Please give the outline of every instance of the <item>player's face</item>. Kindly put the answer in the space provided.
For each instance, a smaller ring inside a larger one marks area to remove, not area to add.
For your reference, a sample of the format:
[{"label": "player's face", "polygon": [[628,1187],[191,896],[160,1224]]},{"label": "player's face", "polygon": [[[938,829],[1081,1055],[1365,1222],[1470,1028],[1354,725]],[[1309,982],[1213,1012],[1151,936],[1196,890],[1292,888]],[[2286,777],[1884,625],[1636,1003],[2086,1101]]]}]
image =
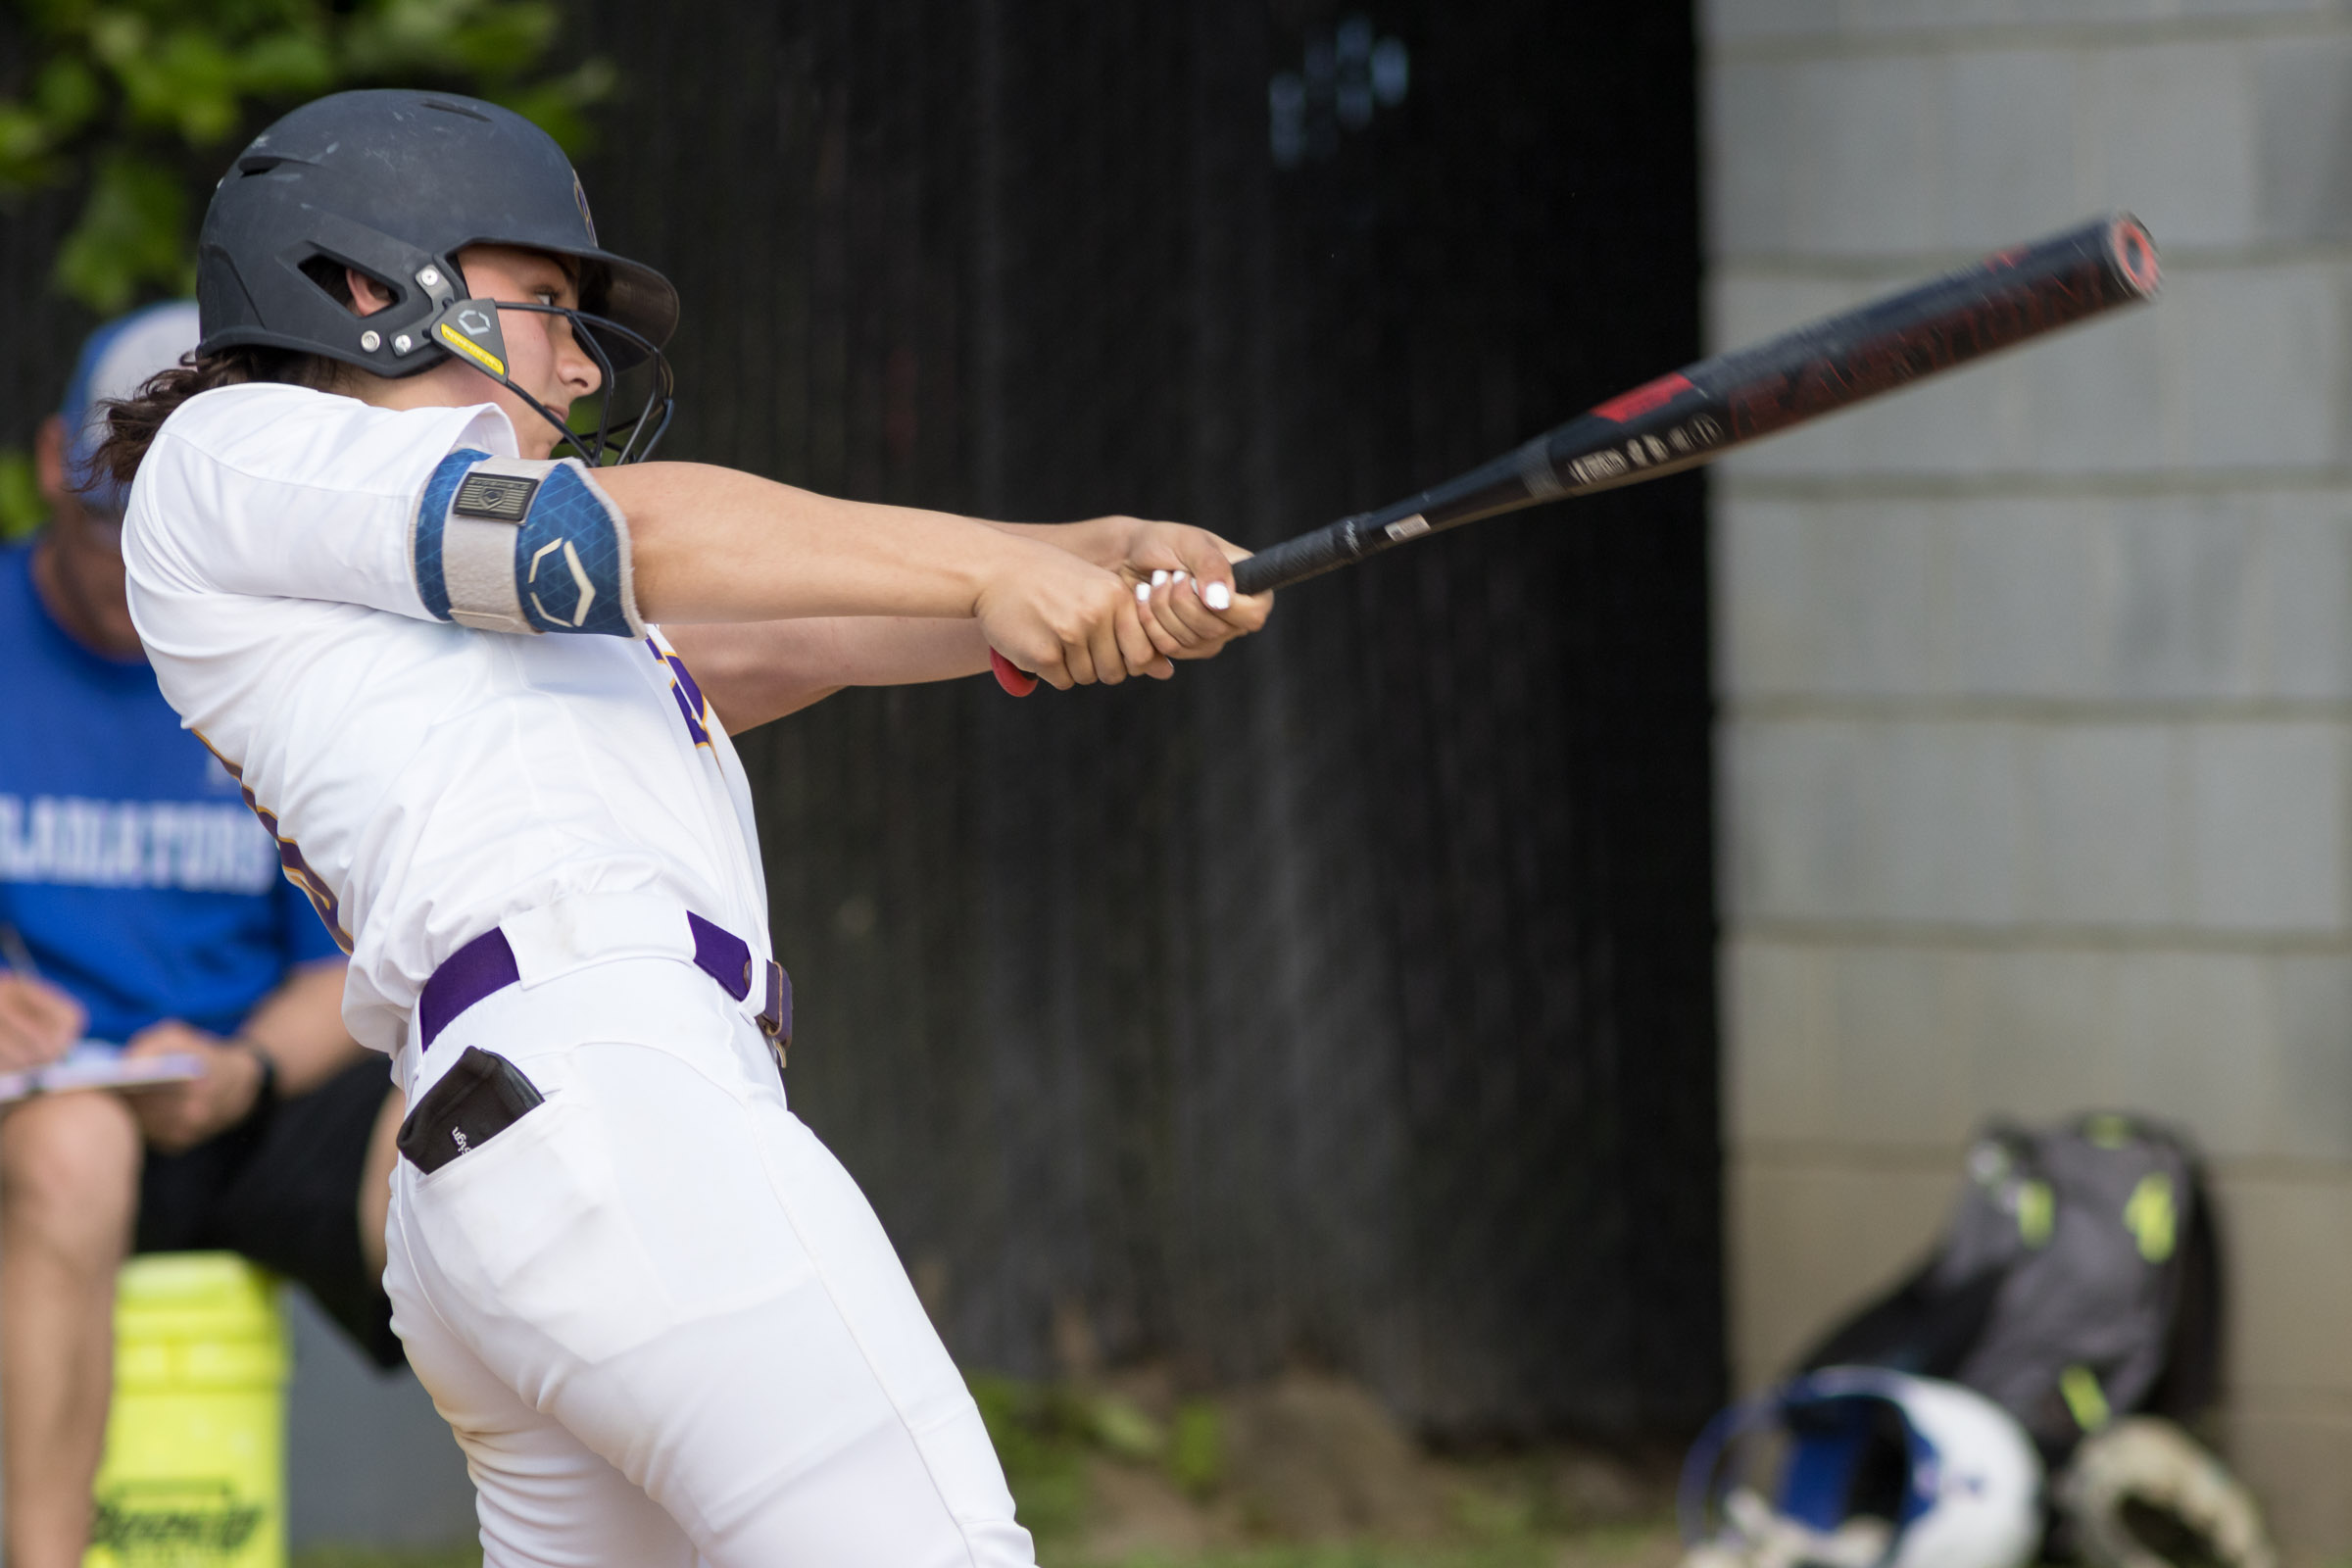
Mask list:
[{"label": "player's face", "polygon": [[[576,399],[593,395],[602,384],[596,362],[577,342],[567,318],[534,311],[502,311],[500,324],[506,342],[509,377],[557,414],[565,416]],[[470,296],[500,301],[577,308],[576,265],[542,253],[498,246],[475,246],[460,252],[458,259]],[[493,398],[508,410],[524,456],[544,459],[558,441],[554,431],[503,387],[492,385]]]},{"label": "player's face", "polygon": [[[598,391],[602,378],[595,361],[574,338],[568,318],[537,311],[512,310],[499,313],[509,378],[559,416],[566,416],[575,400]],[[512,391],[452,357],[421,373],[396,380],[356,372],[347,389],[364,401],[386,408],[464,407],[492,401],[508,413],[522,458],[546,459],[560,439],[555,429]],[[468,296],[512,303],[577,307],[577,283],[573,265],[543,253],[499,246],[473,246],[458,253]],[[389,305],[391,296],[379,283],[355,270],[347,272],[357,314],[365,317]]]}]

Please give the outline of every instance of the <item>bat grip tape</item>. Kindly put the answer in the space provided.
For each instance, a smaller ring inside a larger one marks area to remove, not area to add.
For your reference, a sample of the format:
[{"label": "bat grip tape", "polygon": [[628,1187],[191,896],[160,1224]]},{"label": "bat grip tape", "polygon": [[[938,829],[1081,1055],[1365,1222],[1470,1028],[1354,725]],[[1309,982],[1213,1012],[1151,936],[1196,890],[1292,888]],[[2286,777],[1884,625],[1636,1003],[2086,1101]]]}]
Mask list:
[{"label": "bat grip tape", "polygon": [[1357,514],[1271,547],[1235,564],[1236,588],[1247,595],[1289,586],[1354,563],[1389,547],[1391,541],[1361,526],[1370,514]]}]

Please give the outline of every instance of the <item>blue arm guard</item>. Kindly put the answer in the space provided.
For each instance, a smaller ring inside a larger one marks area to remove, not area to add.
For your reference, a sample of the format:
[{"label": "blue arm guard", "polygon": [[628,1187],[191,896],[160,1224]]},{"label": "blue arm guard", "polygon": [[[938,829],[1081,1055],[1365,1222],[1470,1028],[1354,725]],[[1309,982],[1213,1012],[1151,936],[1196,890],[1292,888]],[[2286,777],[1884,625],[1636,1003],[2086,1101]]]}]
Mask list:
[{"label": "blue arm guard", "polygon": [[642,637],[646,632],[634,601],[626,520],[578,461],[496,460],[477,450],[460,449],[442,461],[426,483],[412,532],[412,561],[418,596],[431,616],[479,629],[532,635],[549,632]]}]

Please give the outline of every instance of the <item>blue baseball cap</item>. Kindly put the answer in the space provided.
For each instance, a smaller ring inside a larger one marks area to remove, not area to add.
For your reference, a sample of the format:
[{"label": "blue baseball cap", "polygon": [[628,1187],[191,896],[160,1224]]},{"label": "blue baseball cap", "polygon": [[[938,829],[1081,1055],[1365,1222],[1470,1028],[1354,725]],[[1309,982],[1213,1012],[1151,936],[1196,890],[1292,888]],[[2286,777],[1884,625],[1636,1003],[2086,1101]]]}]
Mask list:
[{"label": "blue baseball cap", "polygon": [[110,477],[95,473],[90,466],[106,434],[105,403],[130,398],[153,374],[175,366],[199,341],[198,307],[194,301],[170,301],[143,308],[100,326],[84,341],[59,412],[71,435],[66,464],[68,483],[82,494],[84,506],[92,513],[120,514],[127,505],[126,491]]}]

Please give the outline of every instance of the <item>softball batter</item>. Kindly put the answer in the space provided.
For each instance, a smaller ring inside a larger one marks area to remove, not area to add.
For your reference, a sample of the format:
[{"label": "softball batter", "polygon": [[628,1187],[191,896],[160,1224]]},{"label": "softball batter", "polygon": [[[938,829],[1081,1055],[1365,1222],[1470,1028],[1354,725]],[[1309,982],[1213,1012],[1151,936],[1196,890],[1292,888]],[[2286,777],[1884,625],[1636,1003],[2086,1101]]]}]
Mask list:
[{"label": "softball batter", "polygon": [[134,481],[124,536],[131,609],[167,697],[231,771],[279,842],[282,863],[352,955],[344,1017],[359,1041],[386,1052],[411,1105],[392,1190],[386,1283],[410,1358],[459,1438],[477,1486],[486,1563],[922,1568],[1033,1560],[977,1412],[860,1192],[786,1106],[778,1069],[790,1026],[790,983],[773,962],[749,793],[727,736],[839,688],[976,673],[994,649],[1058,686],[1158,674],[1263,623],[1267,603],[1233,595],[1226,548],[1205,532],[1120,518],[1036,529],[826,499],[721,468],[553,461],[573,404],[637,368],[653,385],[634,416],[572,442],[591,457],[643,458],[665,422],[674,292],[657,272],[600,249],[578,181],[553,141],[505,109],[446,95],[382,90],[324,98],[279,121],[239,156],[214,197],[201,240],[199,355],[116,409],[103,463]]}]

